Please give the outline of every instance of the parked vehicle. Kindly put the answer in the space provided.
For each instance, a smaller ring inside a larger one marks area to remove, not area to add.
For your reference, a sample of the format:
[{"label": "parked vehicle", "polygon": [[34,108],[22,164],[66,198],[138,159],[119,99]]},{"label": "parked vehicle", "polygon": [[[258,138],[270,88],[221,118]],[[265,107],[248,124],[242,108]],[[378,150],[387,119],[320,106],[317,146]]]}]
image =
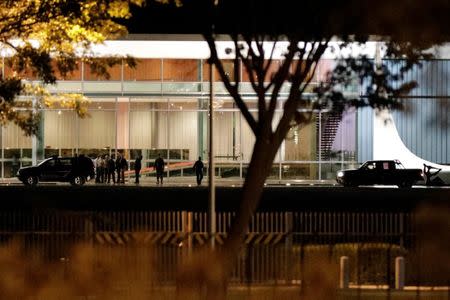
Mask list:
[{"label": "parked vehicle", "polygon": [[389,185],[396,185],[403,188],[408,188],[419,181],[423,180],[423,173],[421,169],[407,169],[397,160],[382,160],[378,161],[366,161],[360,168],[351,170],[342,170],[337,173],[337,182],[345,186],[374,185],[374,184]]},{"label": "parked vehicle", "polygon": [[53,157],[46,159],[37,165],[36,166],[24,167],[17,172],[17,177],[26,185],[35,185],[39,182],[69,182],[73,185],[82,185],[87,181],[95,177],[95,172],[94,165],[91,159],[83,156],[77,157],[61,157],[53,156]]}]

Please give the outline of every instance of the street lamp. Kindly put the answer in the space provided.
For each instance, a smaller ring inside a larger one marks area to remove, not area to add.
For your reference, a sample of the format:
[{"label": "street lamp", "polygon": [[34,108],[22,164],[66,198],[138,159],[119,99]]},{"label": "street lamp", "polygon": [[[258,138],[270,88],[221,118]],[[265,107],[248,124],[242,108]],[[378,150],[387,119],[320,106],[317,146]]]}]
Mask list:
[{"label": "street lamp", "polygon": [[216,222],[215,199],[215,180],[214,176],[215,170],[214,162],[213,139],[213,118],[214,108],[213,104],[214,98],[214,72],[213,63],[209,61],[210,67],[210,88],[209,111],[209,177],[209,205],[208,209],[209,217],[209,222],[210,244],[213,250],[215,246]]}]

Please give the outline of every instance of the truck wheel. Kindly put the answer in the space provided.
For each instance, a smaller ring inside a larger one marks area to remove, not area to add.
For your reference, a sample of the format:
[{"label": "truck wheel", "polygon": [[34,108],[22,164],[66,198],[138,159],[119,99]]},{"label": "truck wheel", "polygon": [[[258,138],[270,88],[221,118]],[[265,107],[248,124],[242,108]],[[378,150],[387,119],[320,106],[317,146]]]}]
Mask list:
[{"label": "truck wheel", "polygon": [[38,177],[34,176],[29,176],[23,181],[25,185],[28,185],[33,186],[37,185],[38,181]]},{"label": "truck wheel", "polygon": [[80,186],[84,184],[85,182],[85,180],[83,176],[78,176],[80,175],[76,176],[71,180],[71,184],[75,186]]},{"label": "truck wheel", "polygon": [[400,188],[411,188],[412,186],[412,182],[408,181],[409,180],[404,180],[402,181],[398,184],[399,189]]}]

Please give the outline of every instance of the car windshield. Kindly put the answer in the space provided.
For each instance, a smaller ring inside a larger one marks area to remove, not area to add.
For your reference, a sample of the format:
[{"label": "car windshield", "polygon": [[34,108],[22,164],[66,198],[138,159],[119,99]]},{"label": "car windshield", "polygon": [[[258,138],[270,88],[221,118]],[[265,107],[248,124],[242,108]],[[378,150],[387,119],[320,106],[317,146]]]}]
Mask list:
[{"label": "car windshield", "polygon": [[43,162],[38,163],[38,166],[40,166],[51,160],[53,158],[48,158],[42,161]]}]

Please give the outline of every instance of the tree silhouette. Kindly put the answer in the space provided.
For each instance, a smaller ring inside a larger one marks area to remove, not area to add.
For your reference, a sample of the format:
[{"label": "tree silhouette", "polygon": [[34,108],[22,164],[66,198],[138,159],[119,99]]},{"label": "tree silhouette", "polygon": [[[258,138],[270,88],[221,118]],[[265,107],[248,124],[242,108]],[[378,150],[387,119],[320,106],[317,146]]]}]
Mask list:
[{"label": "tree silhouette", "polygon": [[[209,62],[214,65],[227,90],[244,117],[255,137],[253,152],[243,186],[240,205],[223,246],[214,253],[211,263],[198,264],[188,271],[191,276],[204,280],[210,297],[221,298],[224,294],[218,279],[221,275],[224,283],[235,264],[252,216],[258,207],[265,181],[270,172],[276,153],[291,128],[311,122],[314,111],[324,108],[340,112],[352,107],[369,106],[377,109],[402,108],[400,99],[416,86],[417,82],[406,82],[403,75],[422,61],[433,56],[426,50],[449,37],[439,32],[439,21],[420,14],[437,9],[449,11],[449,4],[441,1],[432,1],[426,5],[401,1],[392,4],[383,0],[371,10],[366,1],[341,1],[334,3],[319,1],[303,1],[297,6],[286,0],[261,4],[254,1],[222,1],[210,5],[210,22],[203,33],[211,52]],[[336,66],[319,86],[311,88],[310,84],[319,63],[326,51],[334,51],[337,57]],[[252,88],[257,98],[257,116],[252,114],[240,91],[239,67],[241,63],[248,76]],[[374,59],[366,54],[344,55],[345,51],[357,46],[361,46],[369,40],[380,41],[385,59]],[[225,54],[232,57],[235,75],[227,74],[216,40],[232,40],[234,47],[225,49]],[[350,95],[344,90],[356,80],[364,89],[362,95]],[[279,42],[287,43],[282,60],[275,65],[274,53]],[[274,116],[279,100],[283,100],[283,109],[279,119]],[[286,99],[281,99],[280,91],[287,86],[289,91]],[[228,27],[221,20],[226,19],[220,14],[229,14],[231,21]],[[208,268],[213,263],[220,270],[211,272]],[[363,12],[358,16],[355,12]],[[391,67],[387,65],[389,59]]]}]

